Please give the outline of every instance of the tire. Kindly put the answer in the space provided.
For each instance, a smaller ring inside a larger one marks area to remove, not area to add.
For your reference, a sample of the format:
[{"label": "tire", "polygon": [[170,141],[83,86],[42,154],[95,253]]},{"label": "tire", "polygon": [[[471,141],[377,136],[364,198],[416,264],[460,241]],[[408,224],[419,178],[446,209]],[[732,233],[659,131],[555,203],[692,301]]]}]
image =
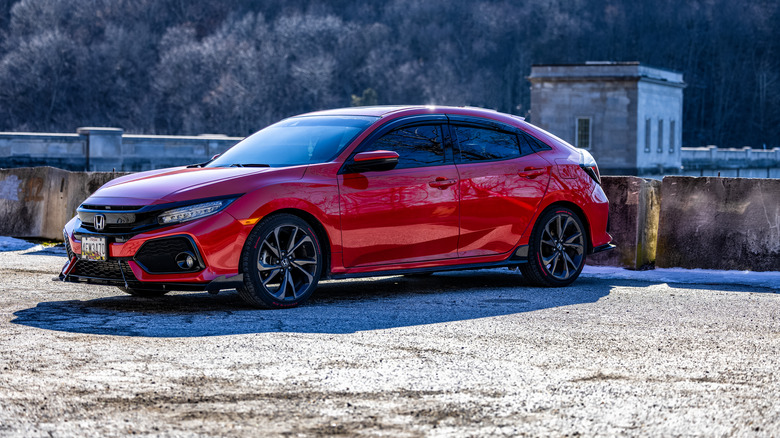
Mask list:
[{"label": "tire", "polygon": [[125,293],[133,296],[140,297],[149,298],[160,297],[168,293],[168,290],[156,289],[141,289],[129,288],[118,286],[118,289]]},{"label": "tire", "polygon": [[580,218],[569,208],[552,206],[545,211],[540,217],[535,225],[529,240],[529,254],[528,263],[520,265],[521,274],[533,285],[545,287],[561,287],[569,285],[577,279],[585,264],[588,238],[587,233]]},{"label": "tire", "polygon": [[238,288],[239,295],[252,306],[263,308],[279,308],[294,307],[306,301],[316,288],[323,269],[323,257],[320,243],[311,225],[299,217],[288,214],[277,214],[263,219],[253,230],[248,237],[241,254],[240,266],[244,276],[244,286]]}]

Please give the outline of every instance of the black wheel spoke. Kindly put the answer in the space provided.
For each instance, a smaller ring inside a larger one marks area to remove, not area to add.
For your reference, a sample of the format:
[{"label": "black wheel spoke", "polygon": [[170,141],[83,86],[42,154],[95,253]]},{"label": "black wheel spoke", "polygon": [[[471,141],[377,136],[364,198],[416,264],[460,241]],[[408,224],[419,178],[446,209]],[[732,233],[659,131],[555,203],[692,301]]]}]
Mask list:
[{"label": "black wheel spoke", "polygon": [[571,244],[582,235],[580,234],[582,233],[578,232],[573,235],[565,239],[565,243],[567,244]]},{"label": "black wheel spoke", "polygon": [[268,248],[273,255],[274,257],[278,258],[280,257],[280,253],[279,248],[267,239],[263,242],[263,247]]},{"label": "black wheel spoke", "polygon": [[280,269],[281,267],[277,264],[269,264],[265,263],[261,260],[259,260],[257,264],[257,267],[258,271],[262,272],[271,270]]},{"label": "black wheel spoke", "polygon": [[302,238],[293,246],[291,248],[288,252],[293,253],[299,248],[303,245],[307,243],[311,244],[312,242],[311,238],[307,235],[306,235]]},{"label": "black wheel spoke", "polygon": [[283,271],[282,281],[280,286],[275,292],[271,292],[273,296],[279,299],[284,299],[288,285],[289,281],[289,275],[288,271]]},{"label": "black wheel spoke", "polygon": [[274,234],[275,245],[273,248],[276,252],[277,257],[280,257],[281,250],[282,246],[281,246],[279,237],[279,233],[282,227],[279,227],[274,230],[273,236]]},{"label": "black wheel spoke", "polygon": [[297,263],[293,261],[292,266],[305,275],[309,283],[314,280],[313,279],[313,275]]},{"label": "black wheel spoke", "polygon": [[288,245],[287,252],[290,253],[294,252],[295,241],[296,235],[297,237],[298,228],[294,227],[291,235],[289,239]]},{"label": "black wheel spoke", "polygon": [[263,285],[266,285],[278,275],[282,270],[281,269],[277,269],[272,271],[271,271],[267,277],[263,280]]},{"label": "black wheel spoke", "polygon": [[560,256],[557,252],[553,257],[553,262],[552,266],[550,270],[553,275],[555,275],[556,269],[558,265],[558,262],[560,258]]}]

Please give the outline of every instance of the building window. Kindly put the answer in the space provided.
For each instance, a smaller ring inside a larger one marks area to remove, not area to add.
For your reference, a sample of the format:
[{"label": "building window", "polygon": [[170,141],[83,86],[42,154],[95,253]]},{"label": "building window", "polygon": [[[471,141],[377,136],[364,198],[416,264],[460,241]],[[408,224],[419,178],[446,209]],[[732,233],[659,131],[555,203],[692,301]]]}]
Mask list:
[{"label": "building window", "polygon": [[658,122],[658,126],[657,147],[657,152],[662,154],[663,150],[663,137],[664,139],[663,132],[663,120],[659,118]]},{"label": "building window", "polygon": [[576,135],[575,146],[586,149],[591,149],[591,118],[581,117],[576,119]]},{"label": "building window", "polygon": [[644,148],[645,152],[650,152],[651,150],[651,119],[647,117],[645,124],[645,143]]},{"label": "building window", "polygon": [[675,119],[670,121],[669,136],[669,153],[674,153],[675,149],[675,142],[676,138],[675,134],[676,128],[676,123]]}]

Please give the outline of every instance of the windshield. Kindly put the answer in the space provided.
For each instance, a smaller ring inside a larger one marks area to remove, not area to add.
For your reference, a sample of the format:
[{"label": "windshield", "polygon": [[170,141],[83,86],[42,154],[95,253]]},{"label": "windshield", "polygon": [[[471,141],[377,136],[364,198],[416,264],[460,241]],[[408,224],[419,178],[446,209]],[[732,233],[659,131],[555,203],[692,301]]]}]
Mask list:
[{"label": "windshield", "polygon": [[279,167],[326,162],[334,158],[354,139],[365,129],[378,119],[378,117],[358,116],[304,116],[287,119],[271,125],[248,137],[231,148],[207,165],[207,167],[252,166],[260,166]]}]

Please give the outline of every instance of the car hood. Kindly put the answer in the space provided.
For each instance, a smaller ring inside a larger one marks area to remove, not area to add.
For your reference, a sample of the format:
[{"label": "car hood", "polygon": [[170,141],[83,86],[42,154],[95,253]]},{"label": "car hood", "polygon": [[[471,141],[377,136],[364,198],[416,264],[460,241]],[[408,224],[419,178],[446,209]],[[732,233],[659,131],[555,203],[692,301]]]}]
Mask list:
[{"label": "car hood", "polygon": [[84,204],[97,205],[138,206],[178,202],[246,193],[276,180],[294,180],[302,178],[307,166],[298,166],[285,168],[242,168],[238,167],[224,168],[219,167],[209,168],[175,168],[150,171],[127,175],[108,182],[87,199]]}]

